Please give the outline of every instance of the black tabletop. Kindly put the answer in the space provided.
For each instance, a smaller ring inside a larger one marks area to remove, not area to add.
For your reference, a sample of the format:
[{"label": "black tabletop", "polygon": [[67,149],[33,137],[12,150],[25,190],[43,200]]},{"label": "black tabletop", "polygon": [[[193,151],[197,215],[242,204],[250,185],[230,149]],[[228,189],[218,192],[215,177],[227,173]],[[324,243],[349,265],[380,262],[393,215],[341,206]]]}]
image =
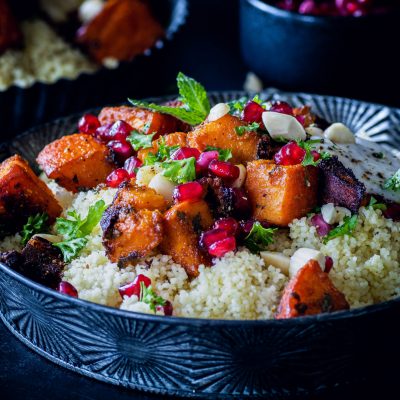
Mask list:
[{"label": "black tabletop", "polygon": [[[165,74],[166,84],[158,93],[149,93],[149,95],[161,95],[168,91],[172,91],[176,74],[180,70],[194,77],[204,84],[208,90],[218,90],[241,89],[248,70],[241,61],[238,45],[237,18],[237,9],[236,2],[232,0],[191,0],[190,5],[190,15],[187,24],[176,39],[168,65],[162,66],[160,73]],[[105,384],[82,376],[51,363],[26,347],[8,331],[0,321],[0,398],[4,400],[11,399],[15,400],[22,399],[41,400],[50,398],[54,400],[77,399],[109,399],[117,400],[129,399],[141,400],[162,398],[157,396],[145,394]],[[321,395],[320,399],[373,399],[389,397],[395,398],[396,382],[391,379],[379,380],[354,387],[343,388],[334,392]]]}]

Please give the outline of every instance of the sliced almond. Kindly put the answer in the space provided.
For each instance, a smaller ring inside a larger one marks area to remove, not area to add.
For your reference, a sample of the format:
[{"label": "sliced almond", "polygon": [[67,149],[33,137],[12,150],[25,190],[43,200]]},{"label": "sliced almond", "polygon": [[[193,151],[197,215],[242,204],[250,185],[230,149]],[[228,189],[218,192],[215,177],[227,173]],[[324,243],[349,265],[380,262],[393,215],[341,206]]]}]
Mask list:
[{"label": "sliced almond", "polygon": [[263,251],[259,253],[261,257],[264,261],[266,265],[271,265],[281,270],[282,274],[289,275],[290,258],[286,256],[283,253],[279,252]]},{"label": "sliced almond", "polygon": [[237,164],[239,165],[235,165],[239,168],[240,173],[238,178],[232,183],[232,187],[235,188],[240,188],[243,186],[246,179],[247,172],[245,167],[241,164]]},{"label": "sliced almond", "polygon": [[306,133],[303,127],[297,119],[289,115],[271,111],[267,111],[262,113],[262,119],[265,127],[272,138],[282,138],[288,140],[306,140]]},{"label": "sliced almond", "polygon": [[348,127],[342,123],[335,123],[331,125],[324,131],[324,136],[328,139],[337,144],[351,144],[355,143],[355,137],[351,130]]},{"label": "sliced almond", "polygon": [[211,109],[207,119],[208,119],[209,122],[215,121],[221,118],[230,112],[230,107],[225,103],[219,103],[212,107]]},{"label": "sliced almond", "polygon": [[299,248],[292,256],[290,259],[289,274],[290,278],[291,277],[295,276],[300,269],[304,266],[311,260],[316,260],[319,264],[323,271],[325,267],[325,256],[319,251],[314,249],[306,248]]},{"label": "sliced almond", "polygon": [[148,185],[148,187],[153,189],[159,194],[163,196],[166,201],[170,204],[172,203],[173,199],[173,194],[175,187],[175,186],[170,180],[165,177],[164,177],[162,173],[157,173],[151,180]]}]

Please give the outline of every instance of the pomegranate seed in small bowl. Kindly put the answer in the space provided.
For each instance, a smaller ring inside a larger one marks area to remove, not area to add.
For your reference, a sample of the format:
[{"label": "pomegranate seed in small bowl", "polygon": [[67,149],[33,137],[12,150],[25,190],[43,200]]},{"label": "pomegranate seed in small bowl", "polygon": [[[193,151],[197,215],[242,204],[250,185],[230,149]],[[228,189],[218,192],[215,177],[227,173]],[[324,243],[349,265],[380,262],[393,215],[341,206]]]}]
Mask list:
[{"label": "pomegranate seed in small bowl", "polygon": [[229,235],[227,231],[222,229],[211,229],[211,230],[203,232],[200,238],[200,246],[207,250],[208,250],[210,246],[214,243],[224,239],[228,237]]},{"label": "pomegranate seed in small bowl", "polygon": [[236,249],[236,239],[233,237],[228,237],[210,245],[208,249],[209,254],[216,257],[222,257],[227,253]]},{"label": "pomegranate seed in small bowl", "polygon": [[216,160],[211,161],[211,162],[208,167],[210,172],[216,176],[226,179],[232,180],[232,181],[238,178],[240,174],[240,172],[239,168],[235,165],[229,162]]},{"label": "pomegranate seed in small bowl", "polygon": [[86,114],[81,117],[81,118],[78,123],[78,126],[79,132],[87,134],[94,135],[96,131],[101,125],[98,119],[95,115],[91,114]]},{"label": "pomegranate seed in small bowl", "polygon": [[204,193],[203,186],[199,182],[193,181],[195,182],[190,182],[176,186],[173,196],[176,202],[190,201],[194,201],[199,200],[203,197]]},{"label": "pomegranate seed in small bowl", "polygon": [[125,296],[131,297],[129,296],[135,295],[139,298],[140,298],[141,290],[141,283],[142,281],[145,286],[145,287],[149,287],[151,284],[151,279],[146,276],[142,274],[139,274],[134,280],[133,282],[127,284],[122,286],[118,289],[120,294],[122,298]]},{"label": "pomegranate seed in small bowl", "polygon": [[171,302],[167,300],[166,300],[164,305],[162,306],[158,306],[156,307],[156,311],[163,311],[165,316],[172,316],[173,312],[173,306]]},{"label": "pomegranate seed in small bowl", "polygon": [[198,160],[200,156],[200,152],[198,149],[194,148],[187,147],[183,147],[179,149],[178,149],[171,155],[171,159],[176,160],[180,160],[189,158],[193,157],[197,160]]},{"label": "pomegranate seed in small bowl", "polygon": [[78,292],[76,288],[71,284],[70,283],[65,281],[61,281],[58,287],[58,292],[68,295],[72,297],[78,297]]},{"label": "pomegranate seed in small bowl", "polygon": [[124,169],[128,172],[131,177],[136,176],[136,170],[142,166],[143,165],[142,161],[138,158],[134,156],[130,156],[132,157],[127,158],[124,163]]},{"label": "pomegranate seed in small bowl", "polygon": [[208,151],[201,153],[197,161],[196,162],[196,172],[199,173],[207,171],[208,168],[210,163],[214,160],[218,160],[219,156],[219,155],[218,151],[214,150],[210,151]]},{"label": "pomegranate seed in small bowl", "polygon": [[241,119],[246,122],[251,123],[255,122],[261,124],[262,124],[262,114],[265,110],[261,105],[253,101],[249,101],[245,106],[242,113]]},{"label": "pomegranate seed in small bowl", "polygon": [[293,115],[293,108],[287,103],[283,101],[273,101],[269,110],[270,111],[276,112],[289,115]]},{"label": "pomegranate seed in small bowl", "polygon": [[214,229],[221,229],[226,231],[230,236],[234,236],[238,233],[239,225],[237,221],[234,218],[230,217],[226,217],[228,218],[223,218],[216,221],[215,221],[214,225]]},{"label": "pomegranate seed in small bowl", "polygon": [[112,140],[106,145],[110,148],[111,148],[115,155],[118,162],[120,163],[124,163],[128,158],[132,156],[134,151],[133,150],[132,146],[127,142],[126,141]]},{"label": "pomegranate seed in small bowl", "polygon": [[279,165],[296,165],[301,164],[307,152],[296,143],[297,142],[292,141],[283,146],[274,156],[275,163]]},{"label": "pomegranate seed in small bowl", "polygon": [[117,188],[124,182],[129,180],[130,179],[130,175],[125,169],[121,168],[120,168],[113,171],[107,176],[106,181],[107,186],[113,188]]}]

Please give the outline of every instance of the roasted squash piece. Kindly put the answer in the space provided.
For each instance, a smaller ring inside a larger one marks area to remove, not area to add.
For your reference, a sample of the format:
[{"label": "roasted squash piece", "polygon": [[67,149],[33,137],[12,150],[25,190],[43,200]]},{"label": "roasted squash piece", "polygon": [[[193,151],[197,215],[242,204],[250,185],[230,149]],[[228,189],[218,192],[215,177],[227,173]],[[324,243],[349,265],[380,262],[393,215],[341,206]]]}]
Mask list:
[{"label": "roasted squash piece", "polygon": [[6,0],[0,0],[0,54],[5,51],[9,48],[14,46],[19,45],[22,40],[22,33],[14,16]]},{"label": "roasted squash piece", "polygon": [[5,225],[6,231],[13,232],[21,228],[29,216],[42,212],[47,213],[51,223],[61,214],[62,209],[53,194],[43,181],[38,178],[24,159],[18,155],[15,155],[0,163],[0,224]]},{"label": "roasted squash piece", "polygon": [[140,132],[150,134],[155,132],[159,135],[163,135],[183,130],[185,126],[181,121],[171,116],[148,110],[135,107],[125,106],[121,106],[117,107],[106,107],[102,109],[98,117],[102,125],[113,123],[119,120],[122,120],[128,123],[134,129]]},{"label": "roasted squash piece", "polygon": [[201,264],[210,265],[210,256],[199,247],[199,236],[201,232],[210,228],[213,224],[213,220],[208,206],[205,201],[200,201],[192,202],[186,201],[175,205],[165,213],[163,226],[164,228],[164,237],[160,247],[162,253],[170,255],[175,262],[183,266],[190,277],[194,277],[198,276],[198,266]]},{"label": "roasted squash piece", "polygon": [[167,204],[165,199],[153,189],[145,186],[137,186],[134,181],[130,181],[122,184],[114,198],[112,206],[118,206],[131,207],[136,210],[143,209],[154,210],[158,210],[162,212],[167,208]]},{"label": "roasted squash piece", "polygon": [[100,13],[78,31],[77,36],[77,42],[85,47],[94,60],[100,63],[107,58],[113,58],[122,61],[128,61],[137,55],[142,53],[147,49],[153,46],[157,39],[161,38],[164,34],[163,29],[151,14],[148,4],[141,0],[108,0]]},{"label": "roasted squash piece", "polygon": [[108,258],[113,262],[118,262],[123,265],[138,258],[145,257],[162,242],[163,234],[163,218],[161,213],[157,210],[153,211],[144,209],[135,211],[132,207],[110,206],[103,215],[101,222],[101,226],[103,231],[103,242]]},{"label": "roasted squash piece", "polygon": [[37,158],[37,162],[49,178],[54,179],[62,186],[68,190],[74,192],[95,187],[99,184],[105,182],[106,178],[115,167],[112,161],[112,154],[110,149],[105,145],[95,140],[92,136],[84,134],[72,134],[74,135],[65,136],[47,145],[40,153]]},{"label": "roasted squash piece", "polygon": [[349,309],[349,305],[344,296],[333,284],[327,273],[323,272],[316,260],[310,260],[290,281],[285,289],[278,308],[277,319],[291,318],[308,315],[313,315],[323,313]]},{"label": "roasted squash piece", "polygon": [[247,175],[245,184],[252,207],[254,219],[265,221],[278,226],[286,226],[295,219],[303,217],[309,212],[316,207],[317,203],[318,185],[318,172],[317,168],[310,166],[305,167],[301,165],[286,166],[276,165],[273,161],[265,160],[257,160],[247,164]]},{"label": "roasted squash piece", "polygon": [[230,161],[236,163],[245,163],[257,158],[257,148],[259,140],[257,133],[250,131],[245,132],[242,136],[237,135],[235,128],[245,125],[240,119],[228,114],[215,121],[203,123],[192,131],[188,133],[187,138],[189,147],[194,147],[203,152],[207,146],[212,146],[231,150],[233,157]]}]

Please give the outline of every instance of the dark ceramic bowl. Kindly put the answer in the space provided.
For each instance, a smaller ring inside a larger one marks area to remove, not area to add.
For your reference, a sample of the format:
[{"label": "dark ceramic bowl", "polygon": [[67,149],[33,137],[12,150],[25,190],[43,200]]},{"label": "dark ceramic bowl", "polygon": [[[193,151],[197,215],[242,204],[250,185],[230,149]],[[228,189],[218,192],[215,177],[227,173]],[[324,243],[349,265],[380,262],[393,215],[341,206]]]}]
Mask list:
[{"label": "dark ceramic bowl", "polygon": [[[0,264],[0,315],[5,324],[21,341],[40,354],[58,364],[82,374],[105,382],[155,393],[202,398],[246,398],[255,397],[269,399],[313,395],[328,389],[377,377],[391,371],[391,365],[398,362],[400,351],[397,326],[400,315],[400,299],[354,310],[288,320],[233,321],[209,320],[154,316],[119,310],[62,295],[33,282]],[[319,115],[329,121],[343,121],[353,130],[381,143],[388,149],[400,148],[400,110],[340,98],[284,93],[271,90],[263,93],[261,97],[285,100],[295,105],[310,104]],[[33,163],[36,155],[45,144],[64,134],[73,132],[79,115],[56,121],[32,130],[1,147],[0,154],[3,158],[17,151]],[[212,103],[232,100],[245,94],[238,92],[211,95]]]},{"label": "dark ceramic bowl", "polygon": [[394,86],[400,87],[400,59],[395,52],[400,34],[399,12],[361,17],[337,17],[304,15],[283,10],[260,0],[240,0],[240,19],[241,49],[244,60],[250,69],[262,78],[268,86],[275,86],[282,89],[300,91],[305,90],[315,92],[362,98],[377,101],[400,101],[399,92],[390,90]]},{"label": "dark ceramic bowl", "polygon": [[123,62],[115,69],[100,68],[96,73],[83,73],[75,79],[67,79],[63,78],[51,84],[37,82],[29,88],[22,88],[14,86],[0,93],[0,115],[1,139],[10,138],[33,126],[63,115],[68,115],[88,108],[106,104],[124,101],[127,95],[138,98],[152,92],[156,92],[165,83],[159,67],[168,57],[168,52],[173,44],[173,39],[181,26],[185,23],[188,11],[187,0],[168,0],[164,1],[150,0],[154,15],[164,28],[166,33],[165,38],[159,41],[142,55],[138,55],[130,62]]}]

